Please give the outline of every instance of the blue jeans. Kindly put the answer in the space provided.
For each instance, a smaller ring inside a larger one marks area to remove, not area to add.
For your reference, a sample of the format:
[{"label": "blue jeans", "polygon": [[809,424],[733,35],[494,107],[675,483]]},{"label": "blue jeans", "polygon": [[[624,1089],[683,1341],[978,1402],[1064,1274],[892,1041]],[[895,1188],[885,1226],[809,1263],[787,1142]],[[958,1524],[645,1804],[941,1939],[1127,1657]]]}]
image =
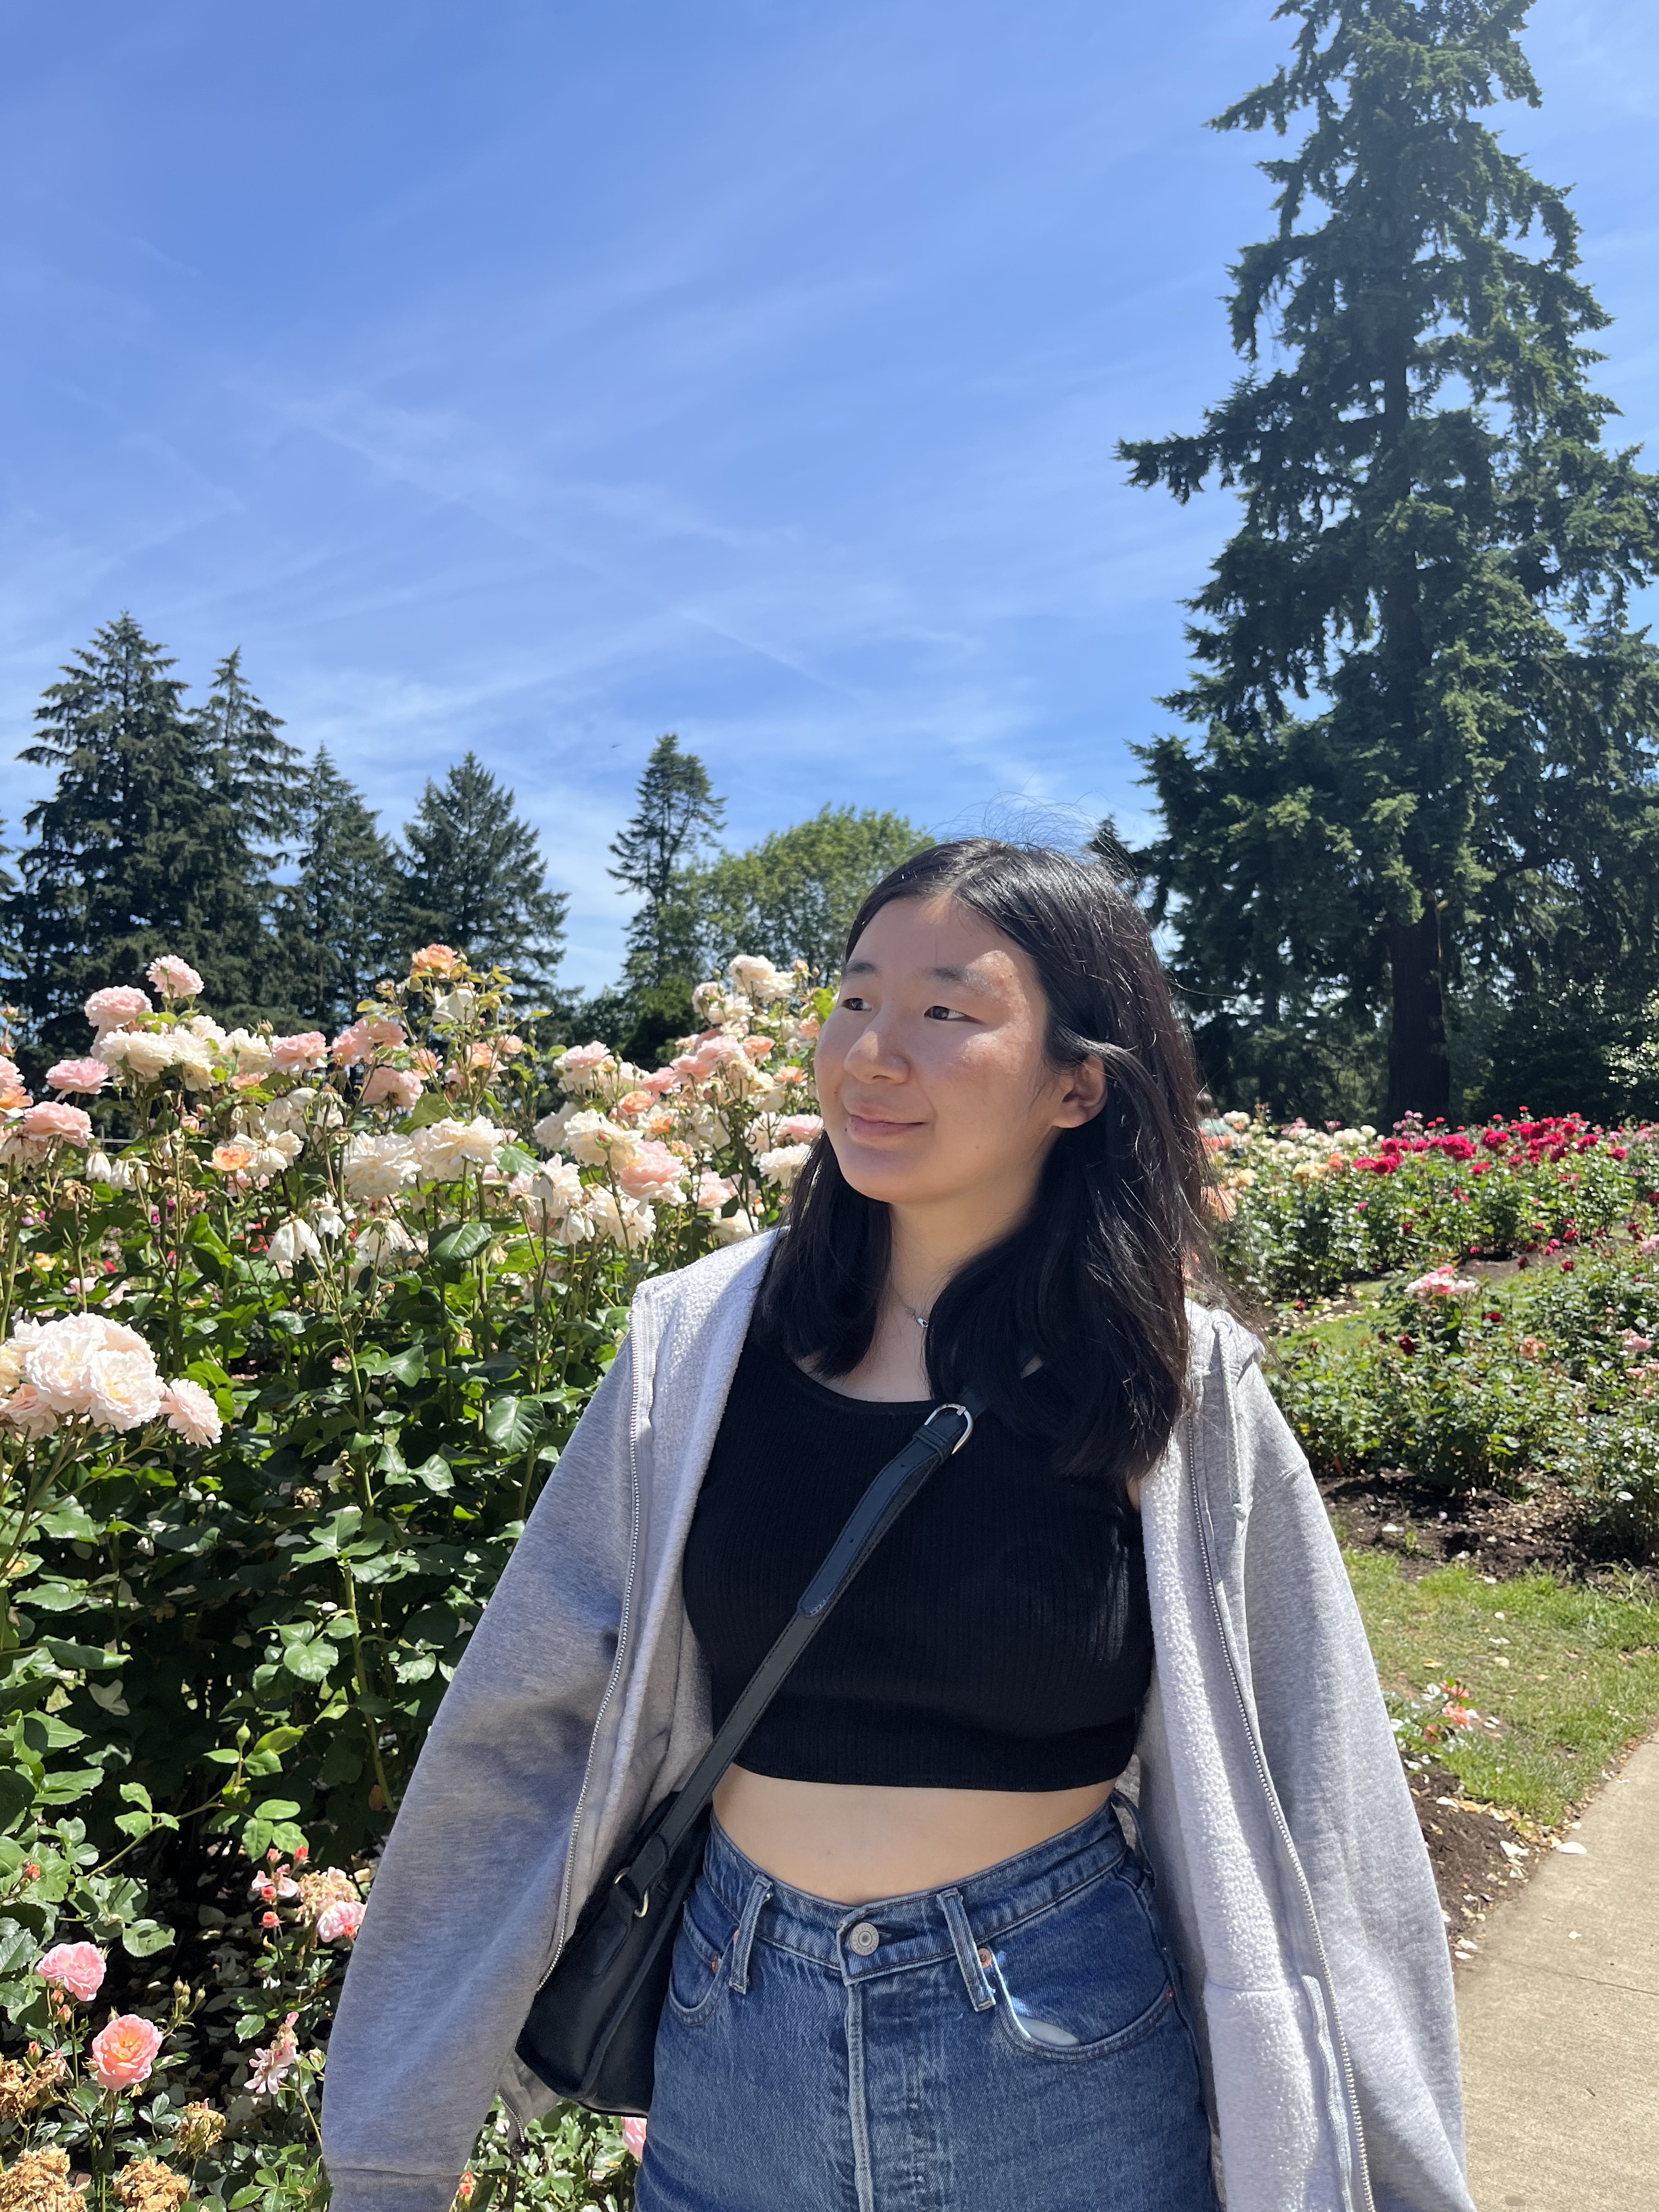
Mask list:
[{"label": "blue jeans", "polygon": [[1209,2136],[1194,2047],[1177,1995],[1176,1972],[1152,1909],[1149,1875],[1109,1807],[1069,1832],[947,1888],[851,1908],[792,1888],[762,1872],[715,1826],[675,1946],[672,1985],[656,2045],[656,2082],[637,2197],[639,2212],[1215,2212]]}]

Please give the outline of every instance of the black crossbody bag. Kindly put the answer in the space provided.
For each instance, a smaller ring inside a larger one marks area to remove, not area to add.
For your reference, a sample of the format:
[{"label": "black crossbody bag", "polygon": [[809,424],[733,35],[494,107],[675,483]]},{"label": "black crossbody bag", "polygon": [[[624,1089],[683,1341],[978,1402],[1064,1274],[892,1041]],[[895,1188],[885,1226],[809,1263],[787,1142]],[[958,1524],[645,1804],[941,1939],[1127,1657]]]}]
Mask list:
[{"label": "black crossbody bag", "polygon": [[968,1440],[984,1401],[970,1390],[961,1401],[934,1407],[903,1449],[879,1471],[863,1495],[781,1632],[680,1791],[656,1808],[629,1842],[621,1869],[596,1891],[531,2007],[515,2048],[520,2060],[562,2098],[605,2113],[644,2116],[653,2096],[654,2044],[666,1992],[681,1907],[699,1872],[714,1789],[836,1603],[933,1473]]}]

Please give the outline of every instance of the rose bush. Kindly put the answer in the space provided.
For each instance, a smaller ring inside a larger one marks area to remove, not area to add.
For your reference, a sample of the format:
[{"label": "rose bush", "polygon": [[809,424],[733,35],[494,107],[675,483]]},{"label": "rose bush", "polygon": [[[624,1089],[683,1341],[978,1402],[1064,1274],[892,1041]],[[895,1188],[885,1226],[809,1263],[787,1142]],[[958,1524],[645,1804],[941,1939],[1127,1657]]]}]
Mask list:
[{"label": "rose bush", "polygon": [[[0,1058],[0,1555],[9,1600],[0,1636],[0,2143],[15,2173],[92,2206],[304,2205],[321,2199],[315,2119],[329,2019],[383,1836],[437,1702],[535,1498],[618,1342],[636,1282],[765,1226],[817,1137],[812,1044],[830,998],[805,976],[747,957],[695,996],[702,1027],[659,1069],[631,1067],[599,1042],[544,1052],[514,1024],[508,979],[432,945],[335,1036],[223,1029],[199,1008],[200,978],[175,959],[88,1000],[88,1048],[52,1065],[36,1100],[11,1057]],[[1658,1437],[1635,1404],[1659,1316],[1627,1283],[1593,1307],[1615,1230],[1650,1224],[1654,1145],[1567,1122],[1496,1125],[1493,1132],[1272,1130],[1232,1117],[1209,1128],[1223,1254],[1258,1296],[1293,1298],[1368,1272],[1415,1274],[1364,1345],[1362,1388],[1316,1336],[1292,1346],[1276,1382],[1314,1451],[1352,1461],[1409,1452],[1445,1482],[1527,1473],[1566,1422],[1600,1436],[1604,1480],[1582,1450],[1573,1476],[1613,1542],[1639,1549],[1659,1472],[1630,1441]],[[501,2188],[545,2203],[625,2206],[638,2134],[568,2111],[519,2147],[486,2129],[462,2194],[477,2212]],[[1471,1248],[1552,1256],[1525,1330],[1486,1322],[1461,1268]]]},{"label": "rose bush", "polygon": [[1407,1121],[1388,1138],[1370,1127],[1312,1129],[1299,1122],[1277,1128],[1236,1112],[1205,1125],[1213,1178],[1211,1196],[1218,1255],[1236,1284],[1264,1304],[1312,1297],[1353,1280],[1466,1261],[1572,1250],[1616,1232],[1659,1200],[1659,1133],[1651,1128],[1607,1132],[1572,1116],[1520,1120],[1456,1130]]},{"label": "rose bush", "polygon": [[[429,945],[336,1037],[224,1030],[198,1007],[201,981],[183,961],[157,960],[147,991],[112,986],[88,1000],[88,1051],[52,1065],[37,1102],[10,1056],[0,1060],[0,1556],[10,1606],[0,1633],[0,2009],[14,2033],[0,2067],[0,2144],[86,2177],[92,2202],[308,2203],[320,2192],[314,2118],[326,2026],[377,1851],[436,1703],[536,1495],[618,1343],[635,1283],[763,1225],[816,1133],[811,1059],[825,1001],[804,975],[747,958],[696,995],[702,1025],[663,1069],[633,1068],[597,1043],[546,1054],[514,1028],[508,978]],[[513,2156],[519,2183],[561,2203],[622,2203],[630,2166],[617,2128],[567,2114]],[[473,2164],[471,2202],[480,2208],[508,2168],[507,2144],[488,2131]]]}]

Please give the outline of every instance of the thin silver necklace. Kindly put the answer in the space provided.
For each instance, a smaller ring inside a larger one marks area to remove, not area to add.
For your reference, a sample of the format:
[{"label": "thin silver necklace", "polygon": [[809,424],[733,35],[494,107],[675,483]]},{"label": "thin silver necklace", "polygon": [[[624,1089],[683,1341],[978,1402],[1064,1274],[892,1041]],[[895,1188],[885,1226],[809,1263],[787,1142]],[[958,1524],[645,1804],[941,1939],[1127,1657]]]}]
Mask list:
[{"label": "thin silver necklace", "polygon": [[919,1313],[901,1297],[897,1300],[909,1316],[925,1332],[928,1325],[928,1316]]}]

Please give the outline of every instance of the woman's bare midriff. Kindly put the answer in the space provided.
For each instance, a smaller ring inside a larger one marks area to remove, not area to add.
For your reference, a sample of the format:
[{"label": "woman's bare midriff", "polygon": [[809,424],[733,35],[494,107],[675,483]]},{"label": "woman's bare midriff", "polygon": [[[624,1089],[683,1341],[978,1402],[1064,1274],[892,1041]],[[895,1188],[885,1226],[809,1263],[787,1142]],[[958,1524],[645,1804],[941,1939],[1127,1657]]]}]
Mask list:
[{"label": "woman's bare midriff", "polygon": [[1032,1849],[1090,1817],[1111,1795],[1113,1781],[1066,1790],[1029,1793],[807,1783],[759,1775],[736,1765],[726,1773],[714,1796],[714,1813],[727,1836],[756,1865],[795,1889],[850,1906],[945,1887]]}]

